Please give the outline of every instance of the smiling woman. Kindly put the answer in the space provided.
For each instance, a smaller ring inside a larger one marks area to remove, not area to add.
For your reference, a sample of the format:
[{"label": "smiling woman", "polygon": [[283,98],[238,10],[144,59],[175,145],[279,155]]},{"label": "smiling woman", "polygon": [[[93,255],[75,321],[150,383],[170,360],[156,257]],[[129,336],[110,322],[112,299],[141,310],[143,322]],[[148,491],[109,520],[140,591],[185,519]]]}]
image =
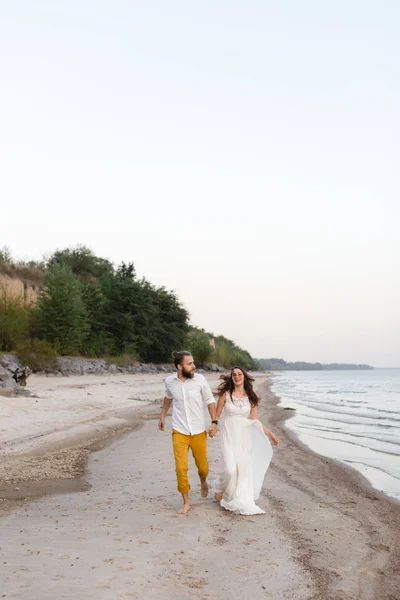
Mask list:
[{"label": "smiling woman", "polygon": [[214,482],[215,498],[225,509],[245,515],[262,514],[266,512],[254,503],[259,497],[265,474],[272,458],[272,450],[270,439],[273,444],[278,445],[278,439],[258,420],[258,397],[253,389],[253,379],[242,368],[234,367],[230,374],[221,376],[223,380],[218,389],[217,420],[224,410],[224,418],[221,428],[221,451],[223,468],[219,479]]}]

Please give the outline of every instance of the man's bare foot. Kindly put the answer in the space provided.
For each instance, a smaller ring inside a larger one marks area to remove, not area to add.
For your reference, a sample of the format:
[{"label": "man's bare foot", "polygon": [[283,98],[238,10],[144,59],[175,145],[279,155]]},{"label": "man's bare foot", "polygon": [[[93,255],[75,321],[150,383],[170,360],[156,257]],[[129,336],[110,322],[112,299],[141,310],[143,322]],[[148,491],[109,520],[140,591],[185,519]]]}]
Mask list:
[{"label": "man's bare foot", "polygon": [[202,498],[206,498],[208,495],[209,487],[206,479],[201,479],[201,496]]},{"label": "man's bare foot", "polygon": [[215,492],[214,497],[217,502],[220,502],[222,498],[222,495],[217,492]]},{"label": "man's bare foot", "polygon": [[190,504],[186,504],[186,502],[180,510],[179,510],[177,514],[187,514],[189,512],[190,508]]}]

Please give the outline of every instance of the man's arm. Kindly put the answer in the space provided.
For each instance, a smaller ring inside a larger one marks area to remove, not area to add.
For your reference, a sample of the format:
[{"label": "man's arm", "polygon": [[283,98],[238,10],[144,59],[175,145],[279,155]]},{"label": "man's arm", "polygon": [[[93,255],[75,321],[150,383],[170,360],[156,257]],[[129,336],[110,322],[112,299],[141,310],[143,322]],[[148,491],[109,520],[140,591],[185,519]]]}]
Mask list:
[{"label": "man's arm", "polygon": [[158,426],[160,430],[160,431],[164,431],[165,419],[165,418],[172,403],[172,398],[170,398],[164,397],[164,400],[162,410],[159,421]]},{"label": "man's arm", "polygon": [[[203,375],[203,382],[201,388],[203,398],[206,404],[212,421],[217,420],[216,413],[216,409],[215,400],[210,387],[205,377]],[[210,437],[214,437],[216,433],[217,429],[217,424],[212,423],[208,431]]]},{"label": "man's arm", "polygon": [[214,400],[213,402],[208,404],[207,407],[212,421],[213,420],[217,420],[216,405]]},{"label": "man's arm", "polygon": [[[217,420],[216,413],[216,408],[215,401],[208,403],[207,407],[212,421]],[[214,437],[217,431],[217,424],[213,422],[208,430],[210,437]]]}]

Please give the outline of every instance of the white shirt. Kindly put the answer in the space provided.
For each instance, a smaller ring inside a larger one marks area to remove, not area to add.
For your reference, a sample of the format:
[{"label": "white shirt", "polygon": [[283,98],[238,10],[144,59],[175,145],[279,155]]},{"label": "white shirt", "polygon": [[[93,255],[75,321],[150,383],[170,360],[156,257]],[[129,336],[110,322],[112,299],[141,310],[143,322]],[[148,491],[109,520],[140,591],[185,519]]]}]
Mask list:
[{"label": "white shirt", "polygon": [[172,409],[172,428],[181,433],[188,435],[193,435],[201,433],[206,429],[204,414],[204,405],[208,405],[215,402],[211,389],[205,377],[200,374],[195,374],[193,378],[188,379],[184,382],[180,380],[177,374],[169,376],[165,380],[165,397],[173,400]]}]

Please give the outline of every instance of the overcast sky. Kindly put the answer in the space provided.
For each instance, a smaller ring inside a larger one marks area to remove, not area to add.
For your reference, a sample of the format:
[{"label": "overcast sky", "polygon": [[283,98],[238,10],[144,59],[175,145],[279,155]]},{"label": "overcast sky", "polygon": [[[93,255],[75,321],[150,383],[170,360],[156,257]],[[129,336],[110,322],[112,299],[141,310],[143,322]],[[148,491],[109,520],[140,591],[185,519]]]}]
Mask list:
[{"label": "overcast sky", "polygon": [[400,44],[399,40],[400,2],[396,1],[339,0],[329,3],[314,0],[217,0],[200,2],[171,0],[95,0],[3,0],[0,9],[0,181],[1,215],[0,246],[7,244],[17,258],[38,258],[57,249],[81,243],[114,262],[133,261],[140,275],[176,291],[191,314],[192,323],[235,340],[255,356],[327,362],[364,362],[379,366],[400,366]]}]

